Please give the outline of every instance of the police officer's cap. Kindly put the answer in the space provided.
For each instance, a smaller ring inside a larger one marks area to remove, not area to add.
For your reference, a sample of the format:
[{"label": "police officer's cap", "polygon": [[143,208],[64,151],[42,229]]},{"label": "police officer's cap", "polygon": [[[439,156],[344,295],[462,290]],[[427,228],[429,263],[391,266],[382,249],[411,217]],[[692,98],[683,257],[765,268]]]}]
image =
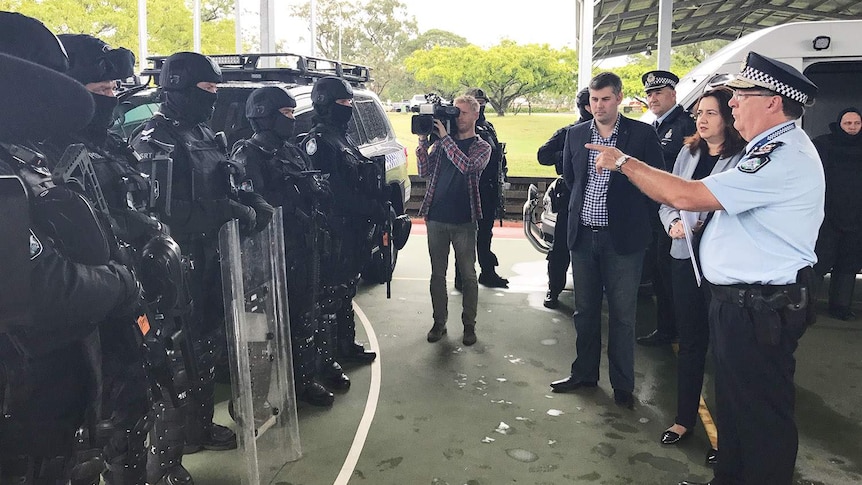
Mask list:
[{"label": "police officer's cap", "polygon": [[589,106],[590,102],[589,101],[590,97],[589,88],[584,88],[578,92],[576,99],[576,107],[579,108]]},{"label": "police officer's cap", "polygon": [[642,84],[643,82],[645,92],[666,87],[675,88],[679,81],[678,76],[671,72],[662,70],[654,70],[646,73],[642,76]]},{"label": "police officer's cap", "polygon": [[172,55],[165,60],[160,73],[159,84],[162,88],[169,91],[182,90],[196,85],[200,82],[207,82],[218,83],[222,81],[222,75],[220,67],[210,58],[201,54],[192,52],[179,52]]},{"label": "police officer's cap", "polygon": [[752,51],[748,55],[742,65],[741,73],[725,85],[736,89],[765,88],[802,104],[809,104],[817,94],[817,86],[795,68],[785,63],[764,56]]},{"label": "police officer's cap", "polygon": [[65,73],[85,85],[90,83],[125,79],[134,76],[134,68],[135,56],[130,50],[123,48],[112,49],[107,43],[95,37],[85,34],[60,34],[59,38],[65,48],[69,58],[69,70]]},{"label": "police officer's cap", "polygon": [[484,101],[487,103],[489,100],[485,92],[480,88],[470,88],[465,94],[472,96],[479,101]]},{"label": "police officer's cap", "polygon": [[62,73],[68,69],[68,59],[63,46],[54,34],[39,20],[18,13],[2,11],[0,15],[0,52],[24,59],[41,65]]},{"label": "police officer's cap", "polygon": [[331,76],[327,76],[316,81],[313,87],[311,97],[312,103],[321,105],[332,104],[339,99],[353,99],[353,90],[349,83],[339,77]]},{"label": "police officer's cap", "polygon": [[247,98],[245,116],[250,119],[268,117],[277,113],[282,108],[295,108],[297,104],[294,98],[284,89],[278,86],[265,86],[254,90]]}]

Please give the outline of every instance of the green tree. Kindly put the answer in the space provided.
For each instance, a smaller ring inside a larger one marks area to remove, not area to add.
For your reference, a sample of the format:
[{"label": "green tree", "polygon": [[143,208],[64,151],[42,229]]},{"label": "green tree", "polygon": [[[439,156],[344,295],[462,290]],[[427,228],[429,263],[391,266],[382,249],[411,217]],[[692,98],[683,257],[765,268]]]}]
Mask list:
[{"label": "green tree", "polygon": [[573,51],[566,49],[560,50],[552,49],[547,45],[519,45],[510,40],[505,40],[487,50],[471,45],[464,47],[435,47],[430,50],[416,51],[405,60],[406,67],[415,77],[418,82],[433,89],[445,97],[451,97],[472,86],[483,88],[488,96],[490,105],[502,117],[515,98],[524,97],[528,99],[547,90],[563,91],[567,89],[574,90],[576,85],[577,61]]},{"label": "green tree", "polygon": [[[36,2],[29,0],[0,0],[0,9],[19,12],[39,19],[56,34],[71,33],[83,33],[95,36],[115,47],[125,47],[137,53],[139,49],[137,18],[137,0],[44,0]],[[158,0],[147,0],[148,50],[151,55],[169,55],[177,51],[193,49],[193,32],[192,1]],[[201,12],[201,51],[207,54],[231,52],[235,51],[235,23],[233,19],[233,0],[203,0]]]}]

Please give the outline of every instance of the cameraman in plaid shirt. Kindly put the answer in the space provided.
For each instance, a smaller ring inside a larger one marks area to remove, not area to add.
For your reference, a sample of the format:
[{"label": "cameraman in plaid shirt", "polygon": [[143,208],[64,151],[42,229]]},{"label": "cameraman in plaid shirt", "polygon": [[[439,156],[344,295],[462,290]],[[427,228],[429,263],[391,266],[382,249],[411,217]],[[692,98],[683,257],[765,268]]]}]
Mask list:
[{"label": "cameraman in plaid shirt", "polygon": [[419,213],[426,221],[429,253],[432,267],[430,286],[434,323],[427,335],[428,342],[437,342],[447,333],[448,301],[446,278],[450,245],[454,248],[456,264],[463,278],[462,322],[464,327],[462,343],[469,346],[476,342],[475,328],[478,298],[478,285],[475,267],[476,251],[477,221],[483,217],[479,194],[479,177],[490,160],[491,146],[477,136],[475,128],[480,109],[478,101],[473,96],[463,95],[455,99],[453,104],[461,111],[455,121],[457,132],[451,136],[441,120],[434,118],[434,127],[438,139],[429,146],[428,135],[419,135],[419,144],[416,151],[419,177],[430,178]]}]

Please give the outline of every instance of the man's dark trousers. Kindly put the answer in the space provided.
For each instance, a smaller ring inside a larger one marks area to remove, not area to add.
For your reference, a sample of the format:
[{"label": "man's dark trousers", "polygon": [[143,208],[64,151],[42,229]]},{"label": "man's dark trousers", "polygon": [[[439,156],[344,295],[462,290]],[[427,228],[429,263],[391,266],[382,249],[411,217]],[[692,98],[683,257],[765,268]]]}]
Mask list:
[{"label": "man's dark trousers", "polygon": [[720,457],[715,470],[716,481],[720,484],[745,485],[754,484],[791,485],[798,447],[798,434],[794,419],[795,391],[793,380],[795,369],[795,359],[793,355],[799,339],[805,330],[804,311],[786,312],[778,344],[772,345],[758,342],[755,330],[757,311],[713,298],[710,302],[709,318],[715,365],[716,404]]}]

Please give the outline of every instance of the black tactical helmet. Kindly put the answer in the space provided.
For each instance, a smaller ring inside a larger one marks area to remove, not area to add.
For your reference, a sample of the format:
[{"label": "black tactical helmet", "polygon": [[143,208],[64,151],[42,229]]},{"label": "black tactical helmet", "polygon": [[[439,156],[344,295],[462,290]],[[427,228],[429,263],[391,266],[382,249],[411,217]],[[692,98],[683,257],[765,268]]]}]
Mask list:
[{"label": "black tactical helmet", "polygon": [[479,101],[483,101],[488,102],[488,98],[485,92],[480,88],[471,88],[467,90],[466,94],[472,96]]},{"label": "black tactical helmet", "polygon": [[85,34],[60,34],[59,38],[65,48],[69,58],[69,69],[66,74],[84,84],[106,81],[125,79],[134,75],[135,56],[130,50],[123,48],[111,49],[109,45],[98,38]]},{"label": "black tactical helmet", "polygon": [[210,58],[201,54],[192,52],[179,52],[172,55],[165,60],[160,73],[159,84],[162,88],[168,91],[179,91],[196,85],[200,82],[209,82],[218,83],[222,81],[222,75],[220,67]]},{"label": "black tactical helmet", "polygon": [[342,79],[334,76],[327,76],[316,81],[312,90],[311,98],[314,105],[318,105],[325,106],[334,104],[337,99],[353,99],[353,90],[349,83]]},{"label": "black tactical helmet", "polygon": [[576,97],[576,107],[580,109],[581,107],[589,106],[590,102],[589,101],[590,97],[589,88],[584,87],[581,91],[579,91]]},{"label": "black tactical helmet", "polygon": [[297,105],[295,99],[283,88],[276,86],[266,86],[254,90],[249,96],[246,103],[245,116],[250,119],[264,118],[279,114],[279,110],[286,107],[294,109]]},{"label": "black tactical helmet", "polygon": [[15,12],[0,11],[0,52],[24,59],[41,65],[62,73],[68,69],[68,59],[63,46],[54,34],[39,20]]}]

